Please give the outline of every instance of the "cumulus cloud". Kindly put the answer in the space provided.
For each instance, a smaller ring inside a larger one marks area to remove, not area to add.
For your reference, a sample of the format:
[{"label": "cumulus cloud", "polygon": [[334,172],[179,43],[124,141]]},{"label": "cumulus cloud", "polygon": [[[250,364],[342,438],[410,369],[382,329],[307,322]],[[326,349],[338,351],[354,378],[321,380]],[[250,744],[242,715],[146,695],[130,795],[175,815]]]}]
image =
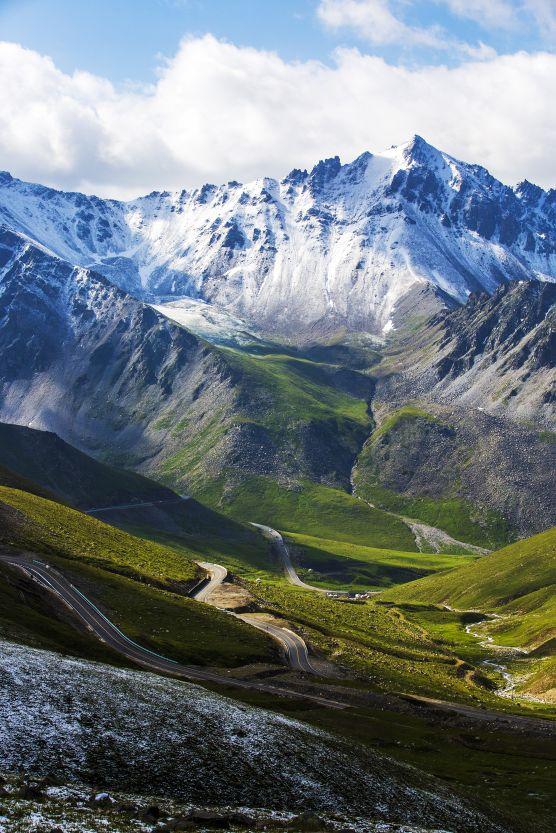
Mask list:
[{"label": "cumulus cloud", "polygon": [[14,44],[0,43],[0,105],[3,123],[0,133],[0,166],[26,179],[113,196],[133,196],[154,189],[192,187],[207,181],[248,180],[262,175],[281,176],[294,166],[309,166],[322,157],[338,153],[347,161],[367,149],[376,151],[418,133],[454,156],[487,165],[501,179],[511,182],[527,177],[546,186],[556,184],[556,111],[547,105],[556,94],[556,56],[547,53],[500,56],[481,61],[471,60],[456,67],[400,67],[350,48],[336,51],[331,67],[316,61],[286,62],[275,54],[228,44],[209,36],[184,40],[175,56],[161,67],[156,84],[143,88],[116,88],[108,80],[81,72],[68,76],[48,58]]}]

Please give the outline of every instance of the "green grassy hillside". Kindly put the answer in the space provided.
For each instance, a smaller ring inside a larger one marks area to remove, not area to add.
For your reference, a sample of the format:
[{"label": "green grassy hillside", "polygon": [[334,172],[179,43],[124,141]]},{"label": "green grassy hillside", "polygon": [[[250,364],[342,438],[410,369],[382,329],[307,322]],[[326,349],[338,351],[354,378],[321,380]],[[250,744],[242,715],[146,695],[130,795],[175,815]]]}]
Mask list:
[{"label": "green grassy hillside", "polygon": [[298,572],[306,581],[317,586],[345,588],[353,590],[362,590],[385,587],[411,581],[424,576],[469,563],[474,560],[472,556],[414,552],[404,552],[393,549],[383,549],[289,532],[287,536],[287,542]]},{"label": "green grassy hillside", "polygon": [[[0,544],[5,548],[30,551],[43,556],[77,584],[129,635],[157,651],[184,662],[233,666],[264,659],[276,659],[276,646],[261,632],[210,607],[184,597],[185,590],[203,574],[192,560],[196,553],[186,554],[184,546],[179,551],[131,535],[68,507],[18,490],[0,487]],[[73,643],[65,626],[54,620],[44,628],[45,616],[52,620],[54,615],[51,602],[44,603],[33,597],[30,604],[22,604],[21,596],[11,591],[18,574],[3,568],[0,578],[0,595],[7,601],[0,613],[0,632],[9,637],[97,658],[100,651],[92,638],[77,637]]]},{"label": "green grassy hillside", "polygon": [[[551,701],[556,700],[556,663],[554,658],[556,643],[556,528],[518,542],[486,556],[467,566],[438,575],[428,577],[386,591],[381,598],[409,611],[410,618],[426,627],[431,605],[447,605],[456,609],[481,611],[489,616],[474,630],[486,645],[500,646],[510,658],[512,671],[523,678],[516,690]],[[447,618],[451,615],[437,608],[435,615],[439,635],[446,637]],[[527,652],[524,656],[511,651],[515,647]],[[462,641],[461,630],[455,644]]]},{"label": "green grassy hillside", "polygon": [[164,444],[178,449],[157,461],[153,474],[173,488],[190,491],[197,496],[220,477],[229,483],[250,475],[269,474],[296,479],[309,477],[347,485],[352,463],[372,425],[367,405],[373,391],[373,381],[366,375],[356,370],[269,349],[252,351],[221,349],[217,352],[226,368],[227,387],[196,420],[170,407],[154,426],[170,435],[171,441]]},{"label": "green grassy hillside", "polygon": [[[170,587],[177,582],[185,584],[195,581],[200,572],[193,560],[155,543],[137,539],[126,533],[69,507],[18,490],[0,487],[0,505],[4,510],[4,523],[0,532],[0,541],[5,544],[44,554],[54,553],[68,559],[75,560],[135,578],[139,581],[156,583]],[[12,519],[6,524],[6,514]]]},{"label": "green grassy hillside", "polygon": [[415,539],[407,525],[389,513],[374,509],[364,502],[341,490],[307,481],[287,487],[281,485],[269,477],[248,477],[235,487],[224,488],[221,482],[204,491],[201,496],[203,500],[244,523],[251,522],[269,525],[286,532],[295,532],[326,539],[385,549],[399,550],[407,552],[417,551]]},{"label": "green grassy hillside", "polygon": [[546,605],[556,582],[556,527],[543,533],[515,543],[481,558],[469,565],[440,575],[428,577],[388,592],[384,596],[403,601],[447,604],[460,609],[477,609],[495,612],[521,612],[528,614]]},{"label": "green grassy hillside", "polygon": [[[199,560],[217,561],[231,552],[238,560],[264,569],[267,565],[267,547],[255,531],[236,522],[193,500],[181,501],[175,494],[159,484],[136,474],[107,466],[80,452],[51,433],[0,423],[0,459],[10,460],[13,470],[0,463],[0,485],[77,507],[81,504],[112,507],[104,512],[95,512],[95,518],[132,534],[170,546],[185,556],[186,561]],[[48,540],[53,531],[43,528],[44,541]],[[28,504],[29,512],[37,512],[37,505]],[[144,506],[143,501],[154,502]],[[107,530],[102,524],[98,529]]]}]

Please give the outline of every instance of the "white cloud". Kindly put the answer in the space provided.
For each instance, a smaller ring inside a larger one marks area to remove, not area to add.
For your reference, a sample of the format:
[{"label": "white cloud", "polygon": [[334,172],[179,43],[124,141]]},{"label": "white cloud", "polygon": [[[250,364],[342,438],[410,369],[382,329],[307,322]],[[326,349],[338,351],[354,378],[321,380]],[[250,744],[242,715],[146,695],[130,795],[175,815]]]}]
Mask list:
[{"label": "white cloud", "polygon": [[[472,48],[451,38],[438,26],[427,27],[409,26],[403,19],[403,11],[412,5],[418,9],[421,0],[353,0],[318,0],[317,17],[331,30],[348,29],[374,45],[426,46],[438,49],[455,49],[463,53]],[[556,0],[434,0],[435,4],[446,6],[452,14],[475,22],[485,29],[517,30],[519,26],[535,25],[542,40],[550,42],[556,39]]]},{"label": "white cloud", "polygon": [[392,12],[390,0],[320,0],[317,12],[319,19],[328,27],[332,29],[349,28],[371,43],[377,45],[399,44],[418,45],[440,48],[444,48],[445,44],[437,29],[414,27],[409,26]]},{"label": "white cloud", "polygon": [[542,35],[548,40],[556,40],[556,0],[524,0],[524,7],[533,17],[539,28]]},{"label": "white cloud", "polygon": [[517,23],[517,6],[508,0],[436,0],[436,2],[446,5],[453,14],[475,21],[485,27],[510,29],[515,27]]},{"label": "white cloud", "polygon": [[519,26],[533,25],[537,27],[539,35],[543,41],[553,41],[556,37],[556,0],[435,0],[438,4],[443,4],[449,8],[451,12],[461,17],[473,20],[485,28],[515,30]]},{"label": "white cloud", "polygon": [[207,36],[183,41],[175,57],[161,67],[157,83],[147,88],[116,88],[108,81],[86,73],[64,74],[48,58],[14,44],[0,44],[0,166],[23,178],[108,195],[131,196],[154,189],[190,187],[208,181],[247,180],[262,175],[281,176],[294,166],[310,166],[320,158],[338,153],[347,161],[366,149],[376,151],[420,133],[435,145],[463,159],[484,164],[496,175],[509,183],[525,177],[545,185],[556,185],[556,110],[550,106],[556,95],[556,56],[548,53],[501,56],[481,61],[469,61],[456,67],[394,67],[377,56],[362,55],[356,50],[337,50],[332,67],[315,61],[287,63],[275,54],[235,46]]}]

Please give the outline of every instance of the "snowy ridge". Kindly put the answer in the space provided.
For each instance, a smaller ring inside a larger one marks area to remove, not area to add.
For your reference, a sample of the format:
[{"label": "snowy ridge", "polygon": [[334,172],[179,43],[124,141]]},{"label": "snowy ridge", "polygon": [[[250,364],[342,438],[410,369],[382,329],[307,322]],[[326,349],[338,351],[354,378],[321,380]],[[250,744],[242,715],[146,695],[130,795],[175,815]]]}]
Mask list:
[{"label": "snowy ridge", "polygon": [[546,192],[526,181],[512,189],[495,180],[483,167],[461,163],[415,136],[411,142],[376,155],[366,152],[352,163],[342,165],[338,157],[319,162],[310,172],[294,170],[281,181],[265,178],[246,184],[207,185],[193,191],[157,192],[127,203],[62,192],[22,182],[0,173],[0,223],[25,235],[74,265],[93,267],[122,288],[153,303],[186,297],[205,300],[261,328],[288,334],[343,326],[378,333],[391,328],[395,305],[415,287],[430,285],[460,302],[481,286],[491,293],[503,279],[556,279],[556,190]]}]

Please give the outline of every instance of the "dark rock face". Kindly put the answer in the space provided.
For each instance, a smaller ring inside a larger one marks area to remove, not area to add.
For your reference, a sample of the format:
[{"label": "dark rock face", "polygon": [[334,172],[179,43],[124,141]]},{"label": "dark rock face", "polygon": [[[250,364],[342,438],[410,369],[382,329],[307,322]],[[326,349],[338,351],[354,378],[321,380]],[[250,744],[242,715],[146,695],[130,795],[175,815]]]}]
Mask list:
[{"label": "dark rock face", "polygon": [[507,522],[509,528],[522,535],[534,534],[556,524],[556,494],[554,488],[554,472],[556,468],[556,444],[547,441],[538,432],[472,409],[448,408],[435,404],[430,406],[432,418],[416,416],[398,422],[396,426],[362,451],[357,466],[357,492],[365,497],[365,484],[381,487],[409,498],[462,499],[475,508],[476,521],[482,522],[486,510],[493,510]]},{"label": "dark rock face", "polygon": [[309,176],[308,182],[308,186],[312,193],[317,194],[323,189],[325,185],[335,178],[342,167],[339,156],[334,157],[318,162],[312,170]]},{"label": "dark rock face", "polygon": [[[439,323],[444,332],[438,348],[450,347],[437,365],[439,378],[442,379],[448,375],[456,376],[470,369],[477,358],[489,354],[495,358],[507,357],[508,367],[521,368],[526,362],[530,373],[544,368],[553,369],[556,363],[556,319],[553,311],[556,301],[556,284],[534,282],[524,283],[503,284],[491,298],[487,294],[472,295],[465,306],[448,314],[441,314],[431,324]],[[527,337],[527,350],[522,344]]]},{"label": "dark rock face", "polygon": [[400,493],[415,496],[458,496],[477,506],[496,510],[522,535],[540,531],[556,523],[554,476],[556,469],[556,413],[554,408],[556,385],[556,284],[527,281],[502,284],[492,297],[484,293],[473,294],[466,305],[435,314],[415,332],[407,333],[392,347],[393,372],[381,374],[375,398],[393,410],[411,402],[438,416],[441,423],[455,430],[452,436],[430,421],[415,419],[411,425],[400,425],[394,438],[376,444],[368,464],[381,485]]},{"label": "dark rock face", "polygon": [[460,180],[456,187],[448,185],[442,155],[420,137],[416,137],[405,153],[409,165],[407,170],[401,169],[394,176],[387,192],[389,196],[398,195],[423,213],[436,215],[443,225],[452,229],[469,229],[487,240],[496,240],[509,248],[522,248],[543,257],[556,253],[556,191],[546,191],[526,181],[513,189],[501,183],[489,174],[487,170],[477,165],[461,165],[458,172]]},{"label": "dark rock face", "polygon": [[556,400],[556,284],[533,281],[503,283],[492,297],[484,293],[473,293],[465,306],[443,311],[431,317],[419,331],[401,338],[400,343],[403,353],[396,377],[382,383],[387,398],[396,401],[413,399],[434,401],[484,409],[499,416],[534,423],[541,429],[556,430],[556,413],[553,405]]}]

